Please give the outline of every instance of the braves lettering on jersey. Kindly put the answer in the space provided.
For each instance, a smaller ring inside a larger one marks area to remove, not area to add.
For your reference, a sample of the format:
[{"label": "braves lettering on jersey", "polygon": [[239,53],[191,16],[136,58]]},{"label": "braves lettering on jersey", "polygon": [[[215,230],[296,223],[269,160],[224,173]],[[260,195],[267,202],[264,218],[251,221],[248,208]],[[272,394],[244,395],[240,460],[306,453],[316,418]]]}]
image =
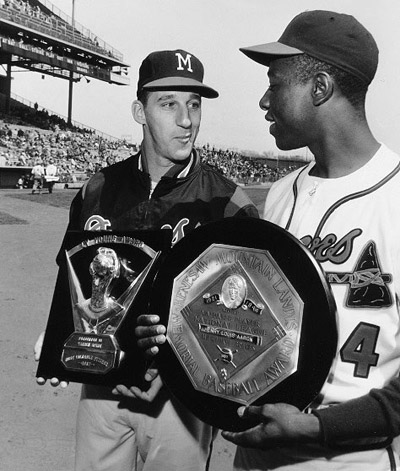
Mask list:
[{"label": "braves lettering on jersey", "polygon": [[169,224],[165,224],[160,228],[163,229],[171,229],[173,234],[172,239],[172,245],[176,245],[174,244],[179,241],[185,234],[184,230],[185,228],[189,223],[189,219],[187,218],[183,218],[173,227]]},{"label": "braves lettering on jersey", "polygon": [[85,231],[86,230],[93,231],[104,231],[109,230],[111,224],[110,220],[106,219],[99,215],[94,215],[89,217],[84,226]]}]

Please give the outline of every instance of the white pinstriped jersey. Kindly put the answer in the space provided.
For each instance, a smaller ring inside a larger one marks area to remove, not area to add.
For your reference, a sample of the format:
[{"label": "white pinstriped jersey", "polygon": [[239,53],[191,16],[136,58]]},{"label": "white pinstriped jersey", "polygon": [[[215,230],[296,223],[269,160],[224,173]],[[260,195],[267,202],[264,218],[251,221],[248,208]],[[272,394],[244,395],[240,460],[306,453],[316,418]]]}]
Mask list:
[{"label": "white pinstriped jersey", "polygon": [[[264,218],[287,229],[307,246],[321,265],[327,275],[337,304],[338,319],[338,353],[330,374],[321,392],[322,406],[344,401],[364,395],[372,388],[381,388],[397,375],[400,369],[400,325],[398,300],[400,293],[400,158],[382,144],[380,149],[368,163],[352,174],[334,179],[318,178],[308,175],[313,163],[292,173],[273,185],[266,200]],[[330,469],[363,470],[367,469],[390,470],[386,449],[341,454],[325,452],[317,447],[300,449],[286,449],[282,452],[260,452],[253,450],[238,450],[238,469],[321,470]]]}]

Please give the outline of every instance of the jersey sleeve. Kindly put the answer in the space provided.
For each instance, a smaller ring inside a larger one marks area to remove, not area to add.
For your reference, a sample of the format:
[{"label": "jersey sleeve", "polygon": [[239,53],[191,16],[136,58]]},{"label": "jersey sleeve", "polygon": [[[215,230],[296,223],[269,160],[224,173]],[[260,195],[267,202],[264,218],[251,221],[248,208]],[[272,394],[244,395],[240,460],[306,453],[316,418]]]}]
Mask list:
[{"label": "jersey sleeve", "polygon": [[[67,230],[76,230],[80,229],[80,217],[82,206],[83,201],[82,188],[75,196],[71,204],[69,214],[69,220]],[[65,241],[65,233],[64,238],[59,251],[56,257],[56,261],[59,266],[61,256],[64,251]]]},{"label": "jersey sleeve", "polygon": [[348,440],[348,445],[353,447],[357,445],[357,439],[368,439],[360,442],[367,448],[384,446],[386,442],[400,434],[400,378],[396,377],[386,387],[379,389],[373,389],[366,395],[324,409],[314,410],[313,414],[318,417],[323,435],[323,441],[325,445],[334,447],[343,444]]}]

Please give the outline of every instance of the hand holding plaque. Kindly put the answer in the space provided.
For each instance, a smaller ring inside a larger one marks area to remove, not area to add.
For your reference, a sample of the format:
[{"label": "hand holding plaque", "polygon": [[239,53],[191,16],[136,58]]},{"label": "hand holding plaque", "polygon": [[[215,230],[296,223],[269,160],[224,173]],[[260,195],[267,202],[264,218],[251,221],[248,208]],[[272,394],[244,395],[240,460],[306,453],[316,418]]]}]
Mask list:
[{"label": "hand holding plaque", "polygon": [[37,374],[38,377],[46,379],[54,377],[67,380],[95,384],[110,384],[142,385],[145,363],[141,353],[136,346],[134,334],[136,313],[146,312],[150,286],[162,253],[170,247],[171,232],[164,231],[139,231],[127,233],[93,232],[70,231],[65,238],[65,253],[62,259]]},{"label": "hand holding plaque", "polygon": [[205,422],[227,430],[245,429],[249,424],[237,417],[236,411],[239,405],[286,402],[302,409],[312,401],[320,390],[327,376],[336,351],[337,336],[334,301],[328,284],[320,267],[304,246],[286,231],[273,224],[260,220],[243,218],[221,220],[198,228],[175,245],[160,267],[153,288],[159,295],[151,304],[151,312],[159,312],[167,328],[167,344],[161,346],[157,359],[163,379],[174,395]]}]

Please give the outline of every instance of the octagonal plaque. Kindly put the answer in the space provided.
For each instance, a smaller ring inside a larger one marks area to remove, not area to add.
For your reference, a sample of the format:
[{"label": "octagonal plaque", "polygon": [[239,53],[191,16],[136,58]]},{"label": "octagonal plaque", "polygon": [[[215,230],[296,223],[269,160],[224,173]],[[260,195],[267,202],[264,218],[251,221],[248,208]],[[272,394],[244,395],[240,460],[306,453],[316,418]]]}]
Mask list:
[{"label": "octagonal plaque", "polygon": [[238,417],[237,410],[240,405],[285,402],[304,410],[317,396],[328,376],[337,347],[336,306],[323,270],[306,248],[288,232],[274,224],[253,218],[228,218],[200,226],[180,240],[165,257],[154,280],[148,312],[160,314],[162,323],[167,326],[167,342],[161,346],[156,359],[164,382],[174,396],[203,421],[222,429],[235,431],[247,429],[252,423]]},{"label": "octagonal plaque", "polygon": [[175,278],[173,285],[167,338],[187,375],[196,390],[247,405],[262,396],[280,382],[297,370],[297,365],[303,308],[302,300],[268,251],[218,244],[213,244]]}]

